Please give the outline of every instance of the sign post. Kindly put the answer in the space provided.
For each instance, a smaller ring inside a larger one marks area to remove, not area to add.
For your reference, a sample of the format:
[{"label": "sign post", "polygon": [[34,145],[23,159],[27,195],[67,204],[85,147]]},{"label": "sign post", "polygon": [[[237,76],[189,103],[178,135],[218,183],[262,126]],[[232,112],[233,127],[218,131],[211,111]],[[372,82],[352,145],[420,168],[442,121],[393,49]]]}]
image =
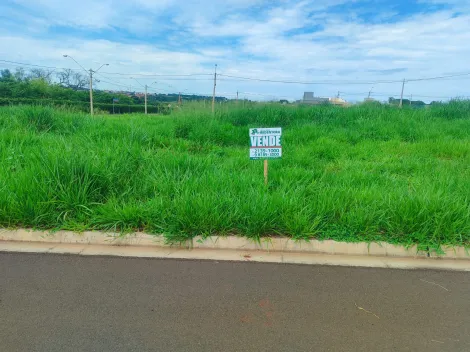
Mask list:
[{"label": "sign post", "polygon": [[265,185],[268,185],[268,159],[282,158],[282,146],[281,144],[282,128],[253,128],[249,130],[250,142],[250,159],[255,160],[260,159],[264,159],[264,177]]},{"label": "sign post", "polygon": [[265,185],[268,185],[268,161],[266,158],[264,161],[264,177]]}]

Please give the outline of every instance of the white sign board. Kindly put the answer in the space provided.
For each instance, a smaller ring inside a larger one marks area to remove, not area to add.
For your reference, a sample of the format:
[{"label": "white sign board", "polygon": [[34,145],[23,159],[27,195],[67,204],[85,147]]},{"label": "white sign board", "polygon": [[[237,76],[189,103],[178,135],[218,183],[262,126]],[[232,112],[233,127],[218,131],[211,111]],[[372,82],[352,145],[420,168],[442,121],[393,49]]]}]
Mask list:
[{"label": "white sign board", "polygon": [[249,130],[250,144],[250,159],[265,159],[282,158],[282,149],[281,142],[282,128],[254,128]]}]

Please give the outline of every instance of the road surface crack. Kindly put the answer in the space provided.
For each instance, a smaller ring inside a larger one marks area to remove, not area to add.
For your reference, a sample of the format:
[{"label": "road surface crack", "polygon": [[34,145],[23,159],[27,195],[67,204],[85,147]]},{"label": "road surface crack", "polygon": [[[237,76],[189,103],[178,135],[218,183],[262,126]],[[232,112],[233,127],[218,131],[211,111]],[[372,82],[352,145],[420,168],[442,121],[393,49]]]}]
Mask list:
[{"label": "road surface crack", "polygon": [[360,310],[362,310],[369,314],[373,315],[378,319],[380,319],[379,316],[378,316],[374,313],[363,308],[364,307],[359,307],[355,301],[355,306]]},{"label": "road surface crack", "polygon": [[449,291],[448,289],[443,286],[440,285],[434,282],[429,281],[422,279],[419,280],[433,285],[434,285],[438,286],[447,291]]},{"label": "road surface crack", "polygon": [[433,342],[444,344],[444,342],[436,340],[430,340]]}]

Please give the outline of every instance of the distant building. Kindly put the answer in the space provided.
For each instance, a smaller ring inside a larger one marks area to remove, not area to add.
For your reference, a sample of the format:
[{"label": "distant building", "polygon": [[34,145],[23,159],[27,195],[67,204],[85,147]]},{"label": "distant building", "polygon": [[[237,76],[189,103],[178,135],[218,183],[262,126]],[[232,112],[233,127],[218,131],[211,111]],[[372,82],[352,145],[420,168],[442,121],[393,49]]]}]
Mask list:
[{"label": "distant building", "polygon": [[338,105],[343,106],[349,105],[349,103],[345,100],[339,97],[335,97],[333,98],[329,98],[329,102],[334,105]]},{"label": "distant building", "polygon": [[316,105],[321,104],[329,103],[330,99],[328,98],[326,98],[314,97],[314,93],[312,92],[304,92],[304,96],[302,101],[300,101],[301,103],[306,104]]},{"label": "distant building", "polygon": [[306,101],[315,99],[314,98],[314,93],[312,92],[304,92],[304,96],[303,100]]}]

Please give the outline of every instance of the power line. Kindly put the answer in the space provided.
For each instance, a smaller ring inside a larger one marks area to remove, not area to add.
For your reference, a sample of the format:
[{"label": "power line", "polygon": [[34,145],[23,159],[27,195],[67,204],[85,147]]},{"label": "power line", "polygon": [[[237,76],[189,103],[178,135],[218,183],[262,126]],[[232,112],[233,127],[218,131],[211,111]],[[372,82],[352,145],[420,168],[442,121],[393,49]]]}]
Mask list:
[{"label": "power line", "polygon": [[[210,81],[213,79],[207,78],[164,78],[163,81]],[[131,79],[134,77],[126,77],[126,79]],[[138,78],[145,79],[144,77],[140,77]],[[107,71],[106,74],[109,74]],[[148,78],[150,78],[149,76]]]},{"label": "power line", "polygon": [[211,74],[202,73],[186,74],[144,74],[134,73],[136,74],[129,73],[125,73],[107,72],[107,74],[115,75],[128,76],[135,76],[150,77],[148,78],[155,77],[183,77],[202,76],[211,76]]},{"label": "power line", "polygon": [[[218,74],[218,76],[227,77],[218,79],[222,81],[251,81],[290,84],[315,85],[351,85],[374,84],[401,83],[402,80],[357,81],[351,81],[347,80],[343,81],[328,80],[310,81],[282,80],[238,76],[232,75]],[[132,75],[143,79],[153,77],[162,77],[162,81],[211,81],[213,78],[198,78],[198,76],[212,76],[212,74],[204,73],[178,74],[179,75],[169,74],[151,74],[106,72],[106,75],[119,75],[126,79],[136,79]],[[406,79],[405,82],[414,82],[436,80],[441,80],[464,79],[470,78],[470,72],[462,72],[453,74],[428,77]],[[65,70],[70,68],[31,64],[7,60],[0,60],[2,62],[11,65],[19,65],[33,67],[52,69],[61,69]],[[102,82],[121,87],[128,87],[127,85],[117,82],[101,73],[96,73],[101,77],[105,77],[107,80],[101,80]],[[239,92],[248,95],[257,95],[267,97],[280,97],[275,95],[264,94],[244,92]],[[451,97],[416,95],[416,97],[429,98],[434,98],[451,99]],[[361,95],[369,93],[342,93],[345,95]],[[382,93],[382,96],[393,96],[397,94],[388,94]],[[380,93],[373,93],[372,96],[380,96]],[[171,88],[178,90],[176,87],[166,84]],[[72,68],[69,70],[80,70]],[[196,96],[200,93],[194,93]],[[145,86],[138,82],[143,87]]]},{"label": "power line", "polygon": [[[97,75],[101,77],[104,77],[106,80],[100,79],[101,82],[103,82],[118,86],[129,88],[129,85],[125,85],[117,82],[113,80],[108,77],[105,76],[101,73],[94,73]],[[109,81],[106,81],[107,79]]]},{"label": "power line", "polygon": [[[231,75],[219,74],[219,76],[223,77],[232,78],[238,80],[254,81],[275,83],[294,84],[328,84],[351,85],[376,84],[402,83],[402,80],[389,80],[367,81],[336,81],[332,80],[306,81],[284,80],[265,79],[250,77],[235,76]],[[443,75],[439,76],[422,78],[406,79],[406,82],[411,82],[443,79],[459,77],[470,76],[470,71],[465,73],[456,74],[450,75]]]},{"label": "power line", "polygon": [[[402,80],[388,80],[366,81],[352,81],[330,80],[308,81],[285,80],[267,79],[252,77],[236,76],[232,75],[218,74],[218,76],[230,78],[232,80],[251,81],[268,82],[273,83],[296,84],[349,84],[353,85],[372,84],[402,83]],[[133,76],[148,77],[171,77],[164,80],[212,80],[209,78],[195,78],[193,79],[177,78],[180,77],[212,76],[212,74],[206,73],[176,74],[153,74],[131,73],[106,72],[107,75]],[[460,77],[470,76],[470,72],[447,75],[443,75],[431,77],[417,78],[406,79],[406,82],[413,82],[444,79]],[[7,60],[0,60],[1,62],[18,65],[54,69],[66,69],[77,70],[79,69],[41,65],[31,64]]]},{"label": "power line", "polygon": [[[266,79],[251,77],[236,76],[232,75],[218,74],[218,76],[242,80],[278,83],[295,84],[370,84],[401,83],[403,80],[388,80],[366,81],[344,81],[336,80],[338,81],[331,80],[309,81],[284,80]],[[107,72],[105,74],[112,75],[130,76],[153,77],[183,77],[206,76],[213,76],[209,73],[174,74],[153,74],[131,73]],[[432,80],[436,80],[459,77],[470,76],[470,72],[465,72],[456,74],[435,76],[433,77],[416,78],[406,79],[406,82],[412,82]],[[79,69],[41,65],[31,64],[7,60],[0,60],[2,62],[18,65],[54,69],[66,69],[77,70]]]},{"label": "power line", "polygon": [[65,70],[68,69],[76,71],[81,71],[80,69],[70,68],[57,67],[40,65],[30,64],[18,62],[11,61],[5,60],[0,60],[0,62],[2,62],[19,65],[26,66],[36,67],[52,69],[61,69]]},{"label": "power line", "polygon": [[332,81],[334,80],[326,81],[304,81],[284,80],[264,79],[249,77],[245,77],[228,75],[220,74],[220,76],[224,77],[233,78],[241,80],[255,81],[275,83],[296,84],[304,84],[308,85],[321,84],[366,84],[392,83],[402,82],[400,81],[396,81],[392,80],[386,81]]},{"label": "power line", "polygon": [[446,75],[433,77],[424,78],[412,79],[407,79],[406,81],[410,82],[421,81],[434,80],[450,78],[457,77],[469,76],[470,74],[470,72],[466,72],[468,73],[463,73],[450,75]]},{"label": "power line", "polygon": [[109,84],[122,87],[129,88],[129,86],[124,85],[111,82],[101,79],[100,78],[100,82],[108,83]]},{"label": "power line", "polygon": [[[131,73],[106,72],[106,74],[111,75],[131,76],[154,77],[182,77],[203,76],[211,76],[211,74],[203,73],[181,74],[151,74]],[[26,66],[45,68],[52,69],[64,69],[79,70],[79,69],[59,67],[41,65],[31,64],[13,61],[5,60],[0,60],[0,62],[3,62],[11,64]]]}]

